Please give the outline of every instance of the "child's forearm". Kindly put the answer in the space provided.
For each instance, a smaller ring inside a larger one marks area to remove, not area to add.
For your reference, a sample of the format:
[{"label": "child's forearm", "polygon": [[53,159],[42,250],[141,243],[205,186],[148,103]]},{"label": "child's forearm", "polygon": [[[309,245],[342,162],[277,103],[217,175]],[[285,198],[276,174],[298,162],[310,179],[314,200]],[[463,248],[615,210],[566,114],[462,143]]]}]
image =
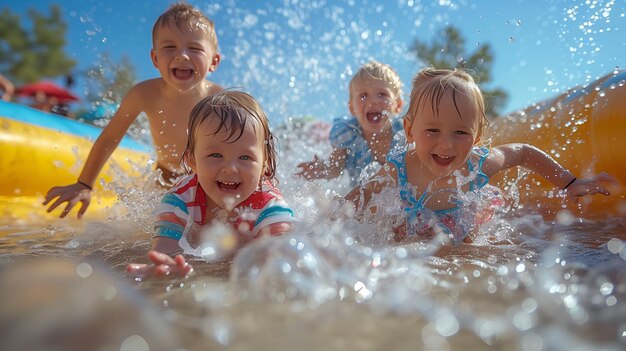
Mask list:
[{"label": "child's forearm", "polygon": [[550,182],[556,187],[560,189],[565,189],[576,177],[574,174],[565,168],[547,153],[531,145],[526,144],[522,144],[521,160],[520,165],[525,167],[535,172]]},{"label": "child's forearm", "polygon": [[121,141],[121,137],[116,137],[109,135],[105,129],[94,143],[80,174],[77,181],[93,187],[96,180],[104,165]]}]

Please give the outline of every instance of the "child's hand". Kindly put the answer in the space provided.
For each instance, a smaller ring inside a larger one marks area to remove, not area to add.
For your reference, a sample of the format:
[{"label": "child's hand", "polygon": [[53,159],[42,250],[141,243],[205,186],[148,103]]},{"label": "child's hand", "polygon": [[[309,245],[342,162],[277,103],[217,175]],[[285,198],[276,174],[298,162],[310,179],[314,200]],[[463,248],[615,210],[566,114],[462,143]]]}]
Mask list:
[{"label": "child's hand", "polygon": [[60,218],[64,218],[74,207],[80,201],[82,204],[78,212],[77,217],[80,219],[86,211],[91,201],[91,190],[84,185],[78,182],[67,186],[60,186],[51,188],[46,195],[43,204],[45,206],[51,201],[56,198],[58,199],[47,209],[48,213],[52,211],[62,203],[67,202],[67,205],[60,215]]},{"label": "child's hand", "polygon": [[604,172],[589,178],[576,179],[566,190],[568,197],[573,198],[589,195],[602,194],[606,196],[610,195],[610,192],[605,185],[610,184],[617,186],[619,184],[616,179]]},{"label": "child's hand", "polygon": [[173,258],[167,254],[152,250],[148,253],[148,257],[152,262],[152,264],[136,264],[132,263],[128,265],[126,270],[132,277],[144,279],[149,276],[154,275],[158,277],[162,277],[169,276],[173,274],[181,277],[185,277],[190,274],[193,270],[192,266],[188,263],[182,255],[177,255]]},{"label": "child's hand", "polygon": [[317,155],[314,155],[313,161],[301,163],[297,167],[303,169],[299,172],[295,173],[296,176],[303,176],[305,179],[310,180],[319,178],[319,169],[321,169],[323,165],[323,161],[320,160]]}]

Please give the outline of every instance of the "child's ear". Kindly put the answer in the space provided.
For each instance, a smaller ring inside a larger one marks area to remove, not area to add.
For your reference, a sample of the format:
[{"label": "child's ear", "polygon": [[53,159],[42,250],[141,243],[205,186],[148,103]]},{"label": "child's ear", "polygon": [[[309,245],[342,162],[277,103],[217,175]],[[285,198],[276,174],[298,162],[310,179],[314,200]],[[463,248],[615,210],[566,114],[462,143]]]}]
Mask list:
[{"label": "child's ear", "polygon": [[157,57],[156,53],[154,49],[151,49],[150,53],[151,59],[152,62],[154,67],[158,69],[158,64]]},{"label": "child's ear", "polygon": [[478,144],[481,140],[483,129],[484,128],[480,127],[479,128],[477,135],[475,136],[474,145]]},{"label": "child's ear", "polygon": [[403,118],[403,125],[405,133],[407,140],[413,137],[411,129],[412,125],[411,121],[407,117]]},{"label": "child's ear", "polygon": [[192,155],[188,153],[185,153],[184,158],[187,164],[191,169],[193,173],[197,173],[196,162],[195,157]]},{"label": "child's ear", "polygon": [[263,173],[262,171],[263,176],[268,177],[269,177],[269,165],[267,159],[264,161],[263,168]]},{"label": "child's ear", "polygon": [[397,97],[396,100],[396,107],[395,114],[397,114],[401,112],[403,104],[403,101],[401,97]]},{"label": "child's ear", "polygon": [[480,132],[479,132],[475,139],[474,144],[474,145],[478,144],[481,140],[482,133]]},{"label": "child's ear", "polygon": [[356,116],[354,112],[354,108],[353,107],[351,97],[348,102],[349,111],[352,116]]},{"label": "child's ear", "polygon": [[213,57],[210,65],[208,68],[208,72],[214,72],[217,68],[220,62],[221,58],[220,54],[218,53],[216,53]]}]

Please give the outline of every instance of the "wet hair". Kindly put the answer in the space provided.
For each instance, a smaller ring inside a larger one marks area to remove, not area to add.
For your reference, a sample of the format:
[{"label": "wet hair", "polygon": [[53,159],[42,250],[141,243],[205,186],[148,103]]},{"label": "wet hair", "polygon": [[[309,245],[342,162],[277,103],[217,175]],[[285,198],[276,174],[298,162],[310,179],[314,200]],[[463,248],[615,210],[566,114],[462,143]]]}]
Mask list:
[{"label": "wet hair", "polygon": [[372,61],[365,64],[359,68],[352,78],[349,85],[350,95],[351,98],[355,85],[367,79],[381,80],[388,84],[396,96],[396,98],[401,97],[403,84],[398,74],[389,65],[376,61]]},{"label": "wet hair", "polygon": [[218,46],[217,35],[216,35],[213,21],[206,16],[198,9],[184,2],[177,2],[169,7],[156,21],[152,31],[153,45],[159,28],[174,25],[182,32],[193,32],[199,30],[203,31],[209,38],[209,41],[217,52]]},{"label": "wet hair", "polygon": [[268,118],[256,100],[249,94],[241,91],[231,90],[223,90],[215,94],[206,97],[196,104],[190,113],[188,127],[188,142],[182,157],[181,163],[184,169],[190,173],[189,158],[193,156],[200,125],[208,118],[215,118],[219,120],[219,126],[213,131],[212,135],[224,132],[226,136],[224,142],[234,143],[241,138],[247,125],[250,124],[256,133],[262,133],[265,147],[264,153],[265,161],[264,178],[276,185],[276,162],[277,158],[275,146],[275,139],[270,131]]},{"label": "wet hair", "polygon": [[471,75],[466,71],[458,68],[454,70],[444,69],[426,68],[419,71],[414,77],[408,110],[404,118],[412,122],[417,115],[420,108],[424,108],[423,104],[430,104],[434,115],[438,116],[438,108],[442,98],[446,92],[451,91],[455,107],[461,118],[462,118],[457,102],[458,94],[464,95],[474,102],[476,110],[479,114],[479,136],[489,124],[485,111],[485,102],[484,97],[479,87]]}]

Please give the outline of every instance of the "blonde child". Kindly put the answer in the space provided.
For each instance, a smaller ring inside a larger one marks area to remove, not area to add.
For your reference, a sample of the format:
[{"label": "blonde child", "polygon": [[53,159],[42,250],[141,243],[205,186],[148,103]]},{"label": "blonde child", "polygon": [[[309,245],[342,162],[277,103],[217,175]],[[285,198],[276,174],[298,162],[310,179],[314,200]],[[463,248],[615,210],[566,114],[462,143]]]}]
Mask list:
[{"label": "blonde child", "polygon": [[273,137],[269,129],[267,117],[253,97],[243,92],[225,90],[202,100],[194,107],[189,118],[189,139],[183,155],[183,166],[192,172],[180,180],[163,198],[157,210],[152,250],[148,255],[153,265],[130,264],[127,269],[129,273],[139,276],[155,273],[159,275],[174,273],[185,275],[192,269],[180,253],[182,245],[194,246],[200,241],[198,227],[220,222],[229,225],[237,234],[239,244],[263,235],[278,235],[290,230],[293,214],[276,186],[276,155]]},{"label": "blonde child", "polygon": [[[393,229],[398,241],[409,235],[428,236],[441,229],[454,242],[460,242],[478,224],[485,220],[484,211],[461,201],[460,193],[480,195],[497,202],[497,193],[488,184],[490,178],[498,172],[517,166],[521,166],[539,174],[559,189],[566,191],[568,196],[577,197],[599,193],[609,195],[605,183],[617,183],[615,179],[604,173],[585,179],[578,178],[544,152],[529,144],[506,144],[489,149],[477,146],[488,121],[485,116],[483,95],[471,76],[462,70],[442,70],[427,68],[418,73],[413,82],[409,109],[404,119],[404,129],[409,147],[401,152],[390,155],[388,166],[383,168],[362,187],[354,188],[345,198],[354,203],[362,215],[376,213],[378,209],[373,197],[387,189],[397,189],[404,209],[402,224]],[[483,209],[487,211],[492,204],[488,200]],[[475,219],[468,223],[467,218]]]},{"label": "blonde child", "polygon": [[316,179],[332,179],[341,175],[344,169],[348,171],[352,187],[363,178],[362,172],[368,166],[375,163],[383,164],[388,154],[395,146],[404,142],[404,138],[401,132],[402,126],[400,119],[395,117],[402,110],[402,83],[396,72],[388,65],[373,61],[364,65],[358,70],[350,81],[348,106],[351,116],[345,116],[334,119],[330,135],[330,142],[333,148],[328,161],[324,162],[315,155],[312,161],[299,164],[300,171],[296,174],[304,177],[309,180]]},{"label": "blonde child", "polygon": [[205,79],[207,73],[215,71],[221,61],[213,22],[197,9],[185,3],[178,3],[173,5],[157,19],[152,31],[153,45],[151,52],[152,63],[159,71],[161,77],[141,82],[132,87],[122,101],[120,107],[95,142],[75,184],[53,187],[48,192],[42,205],[46,205],[56,198],[48,209],[49,213],[64,202],[68,204],[59,216],[64,218],[78,202],[83,203],[77,213],[80,219],[85,212],[91,200],[91,192],[97,177],[103,166],[123,137],[128,128],[142,111],[147,115],[156,152],[157,168],[161,170],[165,185],[175,179],[182,171],[179,160],[186,144],[187,137],[185,128],[190,111],[201,98],[221,90],[219,86]]}]

